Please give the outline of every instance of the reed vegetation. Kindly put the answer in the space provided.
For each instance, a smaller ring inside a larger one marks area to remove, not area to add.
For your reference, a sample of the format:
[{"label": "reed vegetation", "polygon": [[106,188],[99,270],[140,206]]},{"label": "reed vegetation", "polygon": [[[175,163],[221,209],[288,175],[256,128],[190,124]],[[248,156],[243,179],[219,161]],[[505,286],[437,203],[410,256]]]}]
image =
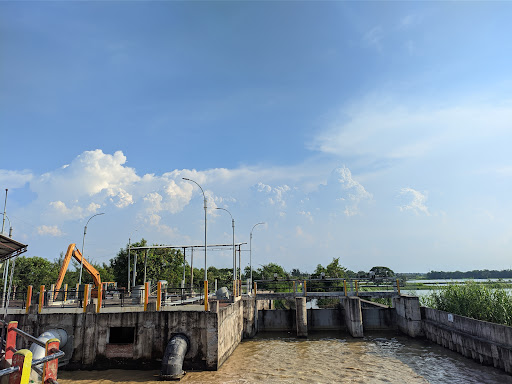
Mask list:
[{"label": "reed vegetation", "polygon": [[422,299],[422,305],[432,308],[463,316],[485,321],[512,326],[512,293],[510,293],[497,284],[480,284],[473,281],[459,284],[450,284],[433,291]]}]

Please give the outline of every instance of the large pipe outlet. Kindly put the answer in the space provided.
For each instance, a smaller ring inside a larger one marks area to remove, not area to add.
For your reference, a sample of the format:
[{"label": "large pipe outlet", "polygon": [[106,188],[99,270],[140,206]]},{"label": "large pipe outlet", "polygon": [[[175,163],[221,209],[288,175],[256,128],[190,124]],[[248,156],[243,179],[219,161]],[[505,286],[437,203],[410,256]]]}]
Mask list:
[{"label": "large pipe outlet", "polygon": [[172,337],[167,346],[162,360],[162,364],[160,376],[161,380],[180,380],[185,375],[185,371],[182,369],[185,356],[189,348],[189,340],[185,335],[179,334]]},{"label": "large pipe outlet", "polygon": [[[63,329],[51,329],[42,333],[38,338],[38,340],[44,343],[51,339],[56,338],[59,340],[59,348],[61,351],[68,341],[68,337],[67,332]],[[33,353],[33,360],[39,359],[45,356],[45,349],[38,344],[32,343],[29,350]]]}]

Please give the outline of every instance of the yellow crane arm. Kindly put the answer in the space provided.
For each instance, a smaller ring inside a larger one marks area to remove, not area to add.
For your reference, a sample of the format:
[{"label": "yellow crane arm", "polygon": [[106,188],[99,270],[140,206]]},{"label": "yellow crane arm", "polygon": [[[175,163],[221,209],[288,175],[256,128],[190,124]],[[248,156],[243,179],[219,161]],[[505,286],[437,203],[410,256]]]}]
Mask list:
[{"label": "yellow crane arm", "polygon": [[86,260],[82,256],[81,252],[76,248],[76,244],[74,242],[68,246],[68,248],[64,258],[62,266],[59,273],[57,281],[55,285],[55,296],[61,287],[63,281],[72,256],[81,264],[83,258],[83,267],[92,277],[94,282],[95,288],[101,287],[101,280],[100,273]]}]

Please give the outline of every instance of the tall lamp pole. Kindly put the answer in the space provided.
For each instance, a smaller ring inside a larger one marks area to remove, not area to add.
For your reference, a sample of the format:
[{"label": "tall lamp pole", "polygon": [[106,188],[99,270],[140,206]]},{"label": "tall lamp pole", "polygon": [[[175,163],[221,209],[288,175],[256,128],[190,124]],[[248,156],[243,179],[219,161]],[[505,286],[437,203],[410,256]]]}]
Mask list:
[{"label": "tall lamp pole", "polygon": [[233,234],[232,238],[233,256],[233,282],[236,282],[236,259],[235,240],[235,222],[232,215],[227,209],[218,207],[216,209],[222,210],[227,212],[230,216],[232,220],[232,230]]},{"label": "tall lamp pole", "polygon": [[87,229],[87,226],[90,220],[94,217],[105,214],[103,213],[99,213],[90,217],[86,224],[84,228],[83,240],[82,249],[82,255],[80,267],[79,284],[80,285],[81,285],[82,277],[83,264],[84,256],[84,251],[85,237]]},{"label": "tall lamp pole", "polygon": [[131,233],[129,237],[128,251],[128,255],[127,274],[128,274],[127,277],[128,277],[127,284],[127,291],[129,294],[130,290],[130,260],[131,242],[131,238],[132,234],[138,231],[137,228],[135,231]]},{"label": "tall lamp pole", "polygon": [[252,272],[252,236],[253,231],[256,226],[265,224],[264,222],[260,222],[260,223],[255,224],[251,230],[250,235],[250,279],[251,285],[250,290],[252,294],[253,279]]},{"label": "tall lamp pole", "polygon": [[196,184],[200,189],[203,195],[204,203],[204,208],[205,216],[204,220],[205,224],[204,226],[205,230],[204,237],[205,237],[204,246],[205,264],[204,271],[204,293],[205,301],[204,299],[205,307],[205,311],[208,311],[208,290],[207,267],[207,202],[206,197],[202,188],[198,183],[193,180],[186,178],[181,178],[184,180],[192,182]]}]

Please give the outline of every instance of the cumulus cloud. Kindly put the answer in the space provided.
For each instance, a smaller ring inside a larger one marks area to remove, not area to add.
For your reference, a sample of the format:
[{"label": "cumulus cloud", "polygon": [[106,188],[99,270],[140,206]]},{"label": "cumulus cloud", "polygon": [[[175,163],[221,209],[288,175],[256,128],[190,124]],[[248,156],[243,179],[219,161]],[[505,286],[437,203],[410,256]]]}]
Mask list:
[{"label": "cumulus cloud", "polygon": [[44,235],[42,236],[48,235],[54,237],[60,237],[64,235],[62,231],[56,225],[52,226],[42,225],[37,227],[37,231],[39,235]]},{"label": "cumulus cloud", "polygon": [[256,186],[257,191],[263,193],[267,195],[267,200],[271,205],[275,205],[281,208],[286,208],[286,202],[285,197],[286,193],[292,189],[287,185],[283,185],[275,187],[272,187],[261,182],[259,182]]},{"label": "cumulus cloud", "polygon": [[8,170],[0,169],[0,186],[7,188],[19,188],[23,187],[26,183],[32,181],[33,175],[29,170],[20,171]]},{"label": "cumulus cloud", "polygon": [[427,195],[420,192],[411,188],[401,188],[400,195],[403,199],[407,199],[409,201],[399,207],[400,211],[411,211],[418,215],[423,214],[430,216],[429,210],[426,205]]},{"label": "cumulus cloud", "polygon": [[367,191],[362,184],[353,179],[351,171],[347,167],[343,166],[334,170],[331,174],[328,184],[328,186],[334,186],[335,191],[338,195],[337,200],[343,202],[344,206],[344,214],[347,216],[353,216],[359,213],[359,206],[362,201],[372,201],[372,194]]}]

